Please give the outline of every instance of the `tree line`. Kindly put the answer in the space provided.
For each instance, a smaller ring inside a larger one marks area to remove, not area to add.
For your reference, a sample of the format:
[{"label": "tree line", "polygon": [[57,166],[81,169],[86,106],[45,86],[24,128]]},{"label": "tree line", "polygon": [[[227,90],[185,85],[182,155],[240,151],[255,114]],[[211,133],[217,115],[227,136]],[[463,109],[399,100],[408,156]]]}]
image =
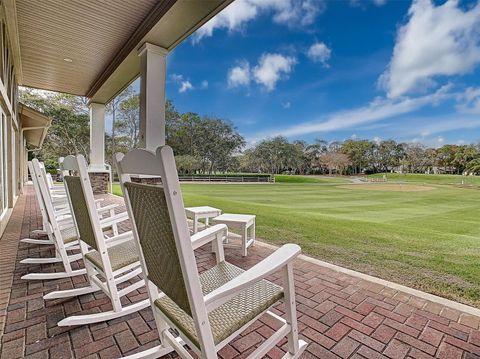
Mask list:
[{"label": "tree line", "polygon": [[[311,143],[303,141],[291,141],[281,136],[265,139],[247,148],[246,141],[230,121],[213,116],[204,116],[191,112],[183,113],[177,110],[171,100],[166,102],[166,141],[174,150],[179,171],[187,174],[202,173],[209,174],[221,172],[233,172],[350,175],[384,172],[480,174],[480,144],[457,145],[447,144],[437,148],[428,147],[418,143],[400,143],[393,140],[374,141],[363,139],[350,139],[343,141],[329,141],[318,139]],[[58,158],[67,154],[82,154],[89,158],[89,121],[87,104],[84,98],[70,95],[54,93],[45,93],[26,89],[21,92],[21,101],[53,118],[52,124],[41,150],[36,151],[36,155],[45,161],[48,169],[55,171]],[[127,151],[138,146],[139,128],[139,96],[129,87],[108,105],[107,110],[112,120],[112,132],[106,135],[106,162],[112,165],[114,153]]]},{"label": "tree line", "polygon": [[[201,116],[193,112],[179,113],[170,100],[166,102],[166,141],[174,150],[179,170],[186,173],[208,173],[232,171],[236,170],[238,163],[235,157],[245,146],[245,140],[230,121],[213,116]],[[51,172],[55,172],[58,166],[58,158],[70,154],[82,154],[89,160],[89,120],[87,102],[85,98],[66,94],[45,92],[29,89],[23,89],[20,93],[22,102],[52,118],[53,120],[42,148],[35,151],[35,155],[44,161],[47,167]],[[125,153],[139,145],[139,95],[129,87],[112,101],[107,107],[107,112],[112,120],[112,132],[105,135],[105,144],[106,162],[112,166],[114,154],[118,152]]]},{"label": "tree line", "polygon": [[311,144],[301,141],[289,142],[285,137],[278,137],[267,139],[246,150],[238,157],[241,171],[258,172],[305,174],[325,174],[354,175],[362,173],[398,172],[411,173],[439,173],[462,174],[480,174],[480,144],[458,145],[447,144],[437,148],[428,147],[419,143],[399,143],[392,139],[380,141],[349,139],[342,142],[317,139]]}]

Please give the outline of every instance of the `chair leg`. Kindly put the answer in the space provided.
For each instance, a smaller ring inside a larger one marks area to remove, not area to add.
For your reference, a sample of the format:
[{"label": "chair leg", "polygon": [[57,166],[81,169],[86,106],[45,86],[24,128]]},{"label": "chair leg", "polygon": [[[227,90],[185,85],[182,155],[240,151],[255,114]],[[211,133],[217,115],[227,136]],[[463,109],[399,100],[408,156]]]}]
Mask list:
[{"label": "chair leg", "polygon": [[294,354],[288,352],[281,358],[284,359],[296,359],[300,357],[308,346],[308,343],[302,340],[299,340],[299,346],[297,352]]},{"label": "chair leg", "polygon": [[253,246],[255,245],[256,235],[256,224],[254,219],[253,225],[251,227],[251,236],[252,240],[253,240],[251,245]]},{"label": "chair leg", "polygon": [[108,273],[104,273],[106,281],[106,285],[108,289],[112,304],[113,310],[115,312],[120,312],[123,310],[119,293],[115,279],[110,269]]},{"label": "chair leg", "polygon": [[287,336],[288,341],[287,345],[288,351],[284,358],[298,358],[300,354],[306,347],[306,343],[302,341],[299,341],[298,334],[298,328],[296,306],[295,291],[294,282],[293,263],[288,263],[283,272],[283,282],[285,306],[285,315],[287,323],[289,324],[291,329]]},{"label": "chair leg", "polygon": [[147,299],[127,306],[125,306],[119,311],[114,311],[114,310],[106,312],[91,314],[74,316],[68,317],[64,319],[57,323],[58,326],[71,326],[91,324],[110,320],[134,313],[150,306],[150,301]]},{"label": "chair leg", "polygon": [[196,216],[194,216],[193,223],[193,234],[197,233],[198,229],[198,220]]},{"label": "chair leg", "polygon": [[[113,223],[112,226],[113,235],[116,236],[118,236],[119,232],[118,230],[118,226],[117,223]],[[110,217],[113,217],[115,215],[115,211],[116,210],[112,209],[108,212],[110,212]]]},{"label": "chair leg", "polygon": [[242,256],[245,257],[248,255],[247,249],[248,241],[248,229],[246,226],[243,228],[242,239],[242,246],[241,250],[242,252]]},{"label": "chair leg", "polygon": [[23,280],[49,280],[66,278],[86,274],[86,270],[84,269],[78,269],[80,270],[75,270],[67,272],[63,272],[41,273],[30,273],[25,275],[20,278]]}]

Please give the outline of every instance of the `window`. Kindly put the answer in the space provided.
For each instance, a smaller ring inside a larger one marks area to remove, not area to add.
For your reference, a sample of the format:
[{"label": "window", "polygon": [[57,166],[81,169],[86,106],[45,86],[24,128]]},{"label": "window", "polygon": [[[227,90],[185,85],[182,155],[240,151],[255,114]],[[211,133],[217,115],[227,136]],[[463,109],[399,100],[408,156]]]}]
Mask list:
[{"label": "window", "polygon": [[11,155],[11,161],[12,165],[11,174],[12,178],[10,179],[11,187],[10,191],[10,195],[14,198],[16,197],[18,193],[17,174],[15,169],[15,165],[17,162],[17,157],[16,159],[17,151],[17,131],[13,128],[13,124],[11,124],[12,128],[11,129],[11,149],[10,147]]},{"label": "window", "polygon": [[5,60],[4,58],[5,54],[5,50],[4,52],[5,46],[5,27],[3,22],[0,22],[0,76],[3,83],[4,79],[4,75],[3,71]]},{"label": "window", "polygon": [[0,111],[0,218],[6,210],[8,205],[7,190],[7,181],[6,177],[7,175],[6,164],[7,160],[6,156],[7,152],[6,143],[6,118],[3,112],[4,111]]}]

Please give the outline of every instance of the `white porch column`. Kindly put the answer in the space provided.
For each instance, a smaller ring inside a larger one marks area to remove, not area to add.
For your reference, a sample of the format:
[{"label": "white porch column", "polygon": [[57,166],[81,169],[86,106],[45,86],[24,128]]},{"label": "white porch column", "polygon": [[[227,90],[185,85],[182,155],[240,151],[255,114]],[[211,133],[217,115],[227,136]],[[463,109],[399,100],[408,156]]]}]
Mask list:
[{"label": "white porch column", "polygon": [[90,163],[89,170],[105,170],[105,104],[95,103],[91,103],[89,107],[90,107]]},{"label": "white porch column", "polygon": [[140,130],[139,147],[151,150],[155,150],[158,146],[165,145],[165,91],[166,69],[166,62],[167,50],[152,44],[146,43],[139,49],[138,54],[141,59],[140,109]]}]

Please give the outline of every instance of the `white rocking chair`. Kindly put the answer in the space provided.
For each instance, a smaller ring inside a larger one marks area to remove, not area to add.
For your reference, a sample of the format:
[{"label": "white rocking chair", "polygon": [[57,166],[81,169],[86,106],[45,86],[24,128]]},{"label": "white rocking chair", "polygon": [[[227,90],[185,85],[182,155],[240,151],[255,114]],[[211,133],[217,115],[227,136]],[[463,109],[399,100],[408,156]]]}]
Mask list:
[{"label": "white rocking chair", "polygon": [[78,237],[72,222],[71,216],[66,216],[62,210],[56,211],[48,194],[47,186],[44,180],[38,160],[35,159],[28,163],[37,197],[42,215],[43,226],[47,229],[48,240],[28,239],[21,240],[22,242],[38,244],[54,244],[56,256],[48,258],[27,258],[21,261],[22,264],[48,264],[61,262],[64,268],[64,272],[34,273],[29,273],[21,277],[25,280],[44,280],[64,278],[78,275],[85,274],[85,269],[73,270],[71,264],[81,258],[81,254],[68,255],[68,251],[78,248]]},{"label": "white rocking chair", "polygon": [[52,178],[50,174],[46,172],[45,166],[43,162],[39,162],[40,173],[41,173],[43,179],[46,184],[49,196],[50,196],[51,200],[55,207],[63,208],[68,208],[68,203],[64,187],[58,187],[54,186]]},{"label": "white rocking chair", "polygon": [[[90,276],[87,276],[87,278],[89,285],[84,287],[65,290],[52,291],[42,297],[46,300],[72,297],[87,294],[101,290],[97,285],[90,280]],[[105,207],[111,209],[110,216],[104,219],[99,220],[103,230],[111,228],[114,236],[118,236],[118,229],[117,224],[126,220],[128,220],[128,216],[127,211],[116,215],[113,210],[117,205]],[[67,156],[64,161],[63,157],[58,161],[60,162],[64,178],[74,171],[78,168],[77,161],[74,156]],[[89,250],[89,246],[80,240],[80,249],[83,257]],[[69,210],[72,206],[68,191],[66,193],[69,204]],[[115,238],[109,237],[104,234],[104,240],[112,240]],[[79,227],[75,220],[75,216],[73,216],[74,224],[75,228]],[[127,237],[132,238],[131,234],[126,234],[119,238]],[[65,184],[65,190],[67,189],[67,185]],[[94,201],[98,204],[97,200]],[[76,229],[77,233],[80,232]]]},{"label": "white rocking chair", "polygon": [[[31,235],[41,236],[48,235],[47,228],[48,219],[42,204],[41,196],[39,187],[37,183],[38,179],[33,170],[33,165],[30,160],[27,165],[32,181],[36,198],[39,205],[42,217],[42,229],[36,229],[31,231]],[[19,240],[24,243],[35,244],[53,244],[53,240],[43,240],[35,238],[26,238]],[[62,210],[57,208],[57,212]],[[62,213],[56,213],[61,215]]]},{"label": "white rocking chair", "polygon": [[[169,146],[158,147],[155,157],[150,151],[138,150],[128,161],[118,161],[124,172],[128,172],[127,167],[135,168],[137,173],[153,162],[161,177],[162,187],[129,182],[123,184],[125,197],[130,216],[134,221],[134,235],[141,252],[140,258],[144,267],[151,306],[154,312],[162,345],[127,358],[160,357],[172,347],[182,358],[193,358],[177,338],[172,335],[170,329],[176,329],[181,339],[201,358],[210,359],[217,358],[217,352],[261,316],[265,314],[280,324],[280,328],[247,358],[261,358],[286,336],[288,340],[286,358],[298,358],[308,345],[298,338],[293,270],[293,261],[300,253],[300,246],[293,244],[285,245],[249,270],[245,271],[225,261],[221,238],[216,240],[217,265],[198,275],[192,242],[187,223],[182,196],[172,150]],[[283,271],[283,287],[278,286],[264,279],[276,271]],[[268,310],[281,299],[285,304],[285,319]]]},{"label": "white rocking chair", "polygon": [[[44,164],[36,159],[28,162],[28,169],[30,173],[34,187],[35,194],[38,201],[42,216],[42,229],[36,229],[31,231],[31,235],[44,236],[48,235],[47,226],[47,217],[42,205],[39,201],[40,196],[41,196],[39,187],[36,182],[38,180],[33,171],[33,163],[38,162],[39,173],[45,182],[51,202],[58,220],[70,220],[72,228],[73,224],[70,219],[70,211],[64,187],[62,186],[54,186],[52,178],[50,174],[46,173]],[[53,241],[34,238],[23,238],[20,242],[38,245],[47,244],[53,244]],[[100,208],[100,202],[104,199],[99,199],[96,203],[98,208]],[[63,156],[59,161],[60,167],[63,161]]]},{"label": "white rocking chair", "polygon": [[[43,227],[47,229],[47,233],[48,239],[44,240],[31,238],[27,238],[20,240],[25,243],[36,244],[50,244],[55,246],[55,257],[39,258],[27,258],[20,261],[23,264],[50,264],[63,262],[65,272],[43,273],[30,273],[22,277],[22,279],[31,280],[41,280],[56,279],[85,274],[85,270],[83,269],[73,271],[70,264],[82,258],[82,253],[69,255],[67,251],[79,249],[79,244],[78,237],[69,208],[62,207],[59,209],[53,205],[47,186],[46,177],[42,171],[40,163],[37,159],[33,159],[28,165],[42,216],[42,221]],[[115,214],[114,210],[119,205],[109,205],[101,208],[97,208],[98,215],[109,214],[110,216],[101,221],[106,228],[116,227],[115,221],[111,221]]]},{"label": "white rocking chair", "polygon": [[85,159],[82,155],[66,157],[63,164],[65,169],[74,170],[79,176],[65,176],[64,179],[70,204],[74,215],[76,227],[80,237],[80,245],[90,286],[71,290],[48,293],[44,298],[49,299],[79,295],[101,290],[111,299],[113,310],[98,313],[70,316],[58,322],[58,326],[69,326],[89,324],[110,320],[136,312],[149,306],[148,299],[125,306],[121,302],[121,298],[145,285],[144,280],[140,279],[122,289],[117,286],[142,274],[136,246],[133,240],[132,232],[128,232],[108,238],[104,237],[104,228],[116,221],[128,219],[128,215],[124,213],[102,221],[98,216]]},{"label": "white rocking chair", "polygon": [[50,173],[46,173],[46,177],[49,188],[52,194],[64,195],[66,194],[65,189],[66,188],[62,185],[55,185],[52,175]]}]

